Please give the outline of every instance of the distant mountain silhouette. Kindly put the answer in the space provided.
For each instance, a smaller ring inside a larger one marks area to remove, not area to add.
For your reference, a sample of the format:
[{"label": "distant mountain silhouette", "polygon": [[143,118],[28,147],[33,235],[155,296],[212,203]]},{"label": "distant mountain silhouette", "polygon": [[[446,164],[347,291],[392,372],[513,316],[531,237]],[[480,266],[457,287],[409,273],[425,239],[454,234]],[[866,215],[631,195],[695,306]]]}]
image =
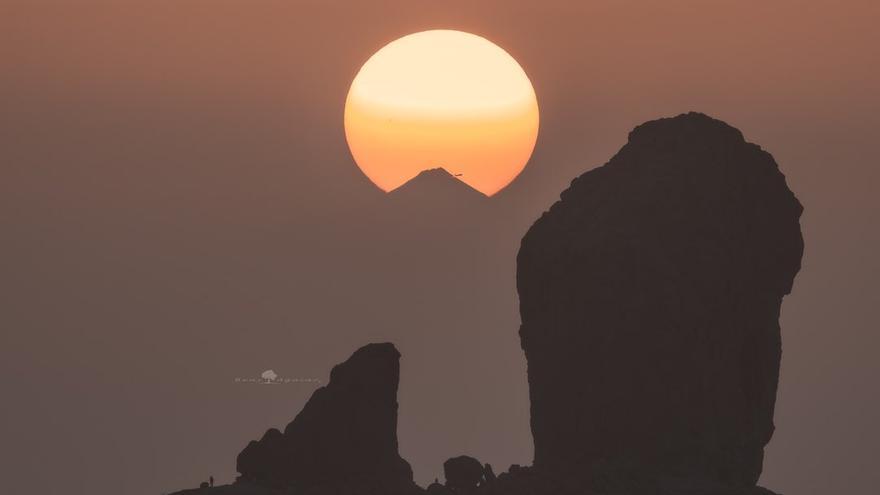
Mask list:
[{"label": "distant mountain silhouette", "polygon": [[[422,172],[395,190],[376,198],[368,211],[370,215],[369,224],[374,233],[381,232],[382,236],[375,236],[381,243],[376,250],[387,250],[388,245],[414,256],[413,262],[422,263],[424,258],[432,256],[432,251],[442,245],[445,253],[450,254],[450,239],[456,239],[459,247],[478,244],[485,239],[483,233],[488,225],[494,225],[500,212],[492,208],[492,199],[471,187],[442,168],[434,168]],[[472,252],[477,247],[465,248]]]},{"label": "distant mountain silhouette", "polygon": [[433,168],[422,172],[398,188],[386,194],[379,202],[379,208],[383,217],[397,224],[391,229],[420,230],[421,226],[428,227],[433,231],[439,228],[446,228],[459,231],[463,226],[477,225],[481,223],[484,216],[488,214],[491,199],[454,176],[442,168]]},{"label": "distant mountain silhouette", "polygon": [[485,195],[451,174],[443,168],[433,168],[422,172],[396,189],[388,193],[389,197],[396,201],[417,199],[421,201],[437,201],[439,206],[448,207],[458,205],[461,201],[470,202],[480,202],[489,199]]},{"label": "distant mountain silhouette", "polygon": [[[523,239],[517,261],[517,285],[520,297],[521,343],[527,359],[535,456],[533,467],[513,466],[496,477],[491,467],[470,456],[454,456],[443,465],[446,483],[431,483],[428,495],[750,495],[773,494],[755,485],[762,469],[763,449],[771,437],[781,350],[779,319],[781,299],[790,292],[804,251],[799,222],[802,209],[771,156],[726,123],[695,113],[645,123],[631,132],[628,143],[605,165],[577,177],[557,202],[535,222]],[[391,344],[370,344],[333,369],[329,385],[317,391],[284,433],[271,428],[260,441],[251,442],[238,457],[239,480],[235,485],[185,491],[192,494],[257,495],[276,493],[360,495],[417,494],[409,466],[397,453],[397,417],[398,353]],[[426,195],[477,199],[444,170],[424,171],[395,197],[415,205]]]}]

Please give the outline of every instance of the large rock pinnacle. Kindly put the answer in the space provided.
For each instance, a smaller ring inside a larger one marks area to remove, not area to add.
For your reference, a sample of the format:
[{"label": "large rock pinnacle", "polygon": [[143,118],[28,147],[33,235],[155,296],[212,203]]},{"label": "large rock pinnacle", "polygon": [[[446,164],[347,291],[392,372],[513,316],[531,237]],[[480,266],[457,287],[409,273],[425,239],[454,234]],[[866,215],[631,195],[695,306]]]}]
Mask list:
[{"label": "large rock pinnacle", "polygon": [[779,318],[782,297],[789,293],[801,262],[803,243],[799,223],[802,207],[790,190],[771,155],[745,140],[737,129],[699,113],[648,122],[631,131],[627,144],[605,165],[579,176],[524,237],[518,257],[517,279],[522,322],[520,340],[527,357],[536,469],[561,473],[607,466],[663,478],[702,479],[732,487],[754,486],[762,469],[763,451],[773,432],[773,416],[781,353]]}]

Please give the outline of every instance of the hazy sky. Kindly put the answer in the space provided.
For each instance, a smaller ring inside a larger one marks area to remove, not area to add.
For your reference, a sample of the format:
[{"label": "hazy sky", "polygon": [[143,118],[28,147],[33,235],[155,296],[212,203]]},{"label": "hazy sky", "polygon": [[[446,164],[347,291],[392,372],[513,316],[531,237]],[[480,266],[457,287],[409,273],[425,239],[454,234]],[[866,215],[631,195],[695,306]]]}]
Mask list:
[{"label": "hazy sky", "polygon": [[[194,486],[211,474],[221,482],[232,481],[236,453],[268,427],[286,425],[315,388],[313,384],[253,388],[233,381],[272,368],[281,376],[327,379],[330,368],[366,342],[393,339],[403,353],[399,429],[401,449],[422,484],[441,474],[443,459],[467,452],[500,469],[531,460],[525,364],[519,347],[514,257],[520,236],[574,176],[605,162],[625,141],[628,130],[646,120],[696,109],[726,121],[773,154],[805,209],[802,224],[806,245],[804,266],[783,306],[783,359],[774,437],[769,446],[762,485],[790,494],[873,493],[878,485],[878,317],[878,129],[880,125],[880,6],[870,1],[496,1],[298,2],[264,1],[0,1],[0,368],[6,384],[0,414],[0,462],[5,490],[16,493],[150,494]],[[348,86],[363,61],[387,42],[412,32],[438,28],[458,29],[485,36],[515,56],[533,82],[542,114],[536,154],[519,179],[494,199],[497,209],[462,224],[445,222],[411,237],[382,222],[381,193],[355,167],[345,145],[341,116]]]}]

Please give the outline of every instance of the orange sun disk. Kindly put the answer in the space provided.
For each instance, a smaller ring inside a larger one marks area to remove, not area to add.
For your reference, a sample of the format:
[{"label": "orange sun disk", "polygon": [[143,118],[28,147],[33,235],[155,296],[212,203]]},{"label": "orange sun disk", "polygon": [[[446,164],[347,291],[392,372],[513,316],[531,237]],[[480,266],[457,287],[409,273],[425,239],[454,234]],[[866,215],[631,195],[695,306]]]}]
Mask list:
[{"label": "orange sun disk", "polygon": [[417,33],[396,40],[382,48],[365,63],[353,81],[346,101],[344,121],[346,138],[355,161],[363,172],[382,190],[392,191],[426,169],[442,167],[472,187],[490,196],[509,184],[523,169],[532,153],[537,138],[539,115],[534,89],[522,68],[507,52],[484,38],[459,31],[437,30]]}]

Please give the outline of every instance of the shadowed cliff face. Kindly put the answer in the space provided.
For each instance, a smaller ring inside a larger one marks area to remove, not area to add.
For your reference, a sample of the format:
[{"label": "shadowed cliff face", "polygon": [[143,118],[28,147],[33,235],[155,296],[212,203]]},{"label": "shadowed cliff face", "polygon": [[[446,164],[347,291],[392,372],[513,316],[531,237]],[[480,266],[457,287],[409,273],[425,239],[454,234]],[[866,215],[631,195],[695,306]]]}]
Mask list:
[{"label": "shadowed cliff face", "polygon": [[356,351],[347,361],[334,367],[328,385],[316,390],[303,409],[282,433],[275,429],[269,429],[260,441],[252,441],[238,456],[237,469],[241,474],[239,481],[274,487],[294,487],[308,491],[314,489],[339,489],[343,487],[359,487],[360,491],[394,494],[408,492],[415,488],[409,464],[398,455],[397,428],[397,391],[399,379],[399,354],[393,344],[369,344]]},{"label": "shadowed cliff face", "polygon": [[771,155],[745,140],[738,130],[704,115],[695,113],[644,123],[631,132],[627,144],[605,165],[576,178],[557,203],[534,224],[522,241],[517,263],[517,285],[520,297],[521,344],[527,356],[536,469],[557,473],[612,465],[661,477],[700,479],[735,487],[754,486],[762,469],[763,449],[773,434],[773,415],[781,352],[779,316],[782,297],[790,292],[804,248],[798,220],[803,209],[788,187]]}]

